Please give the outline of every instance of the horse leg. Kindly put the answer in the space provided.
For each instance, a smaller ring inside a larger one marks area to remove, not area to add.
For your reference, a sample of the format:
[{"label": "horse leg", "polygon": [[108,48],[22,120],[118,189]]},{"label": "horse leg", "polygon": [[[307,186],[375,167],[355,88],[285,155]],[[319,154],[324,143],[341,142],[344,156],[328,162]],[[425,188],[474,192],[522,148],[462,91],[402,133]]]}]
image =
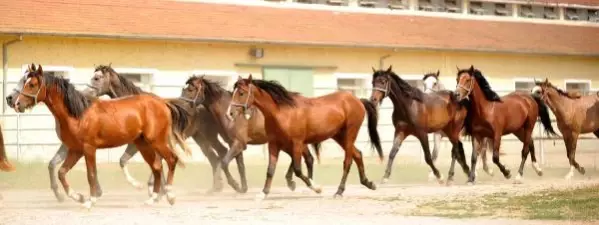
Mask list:
[{"label": "horse leg", "polygon": [[275,173],[276,166],[278,159],[279,153],[280,151],[278,145],[272,142],[268,142],[269,157],[269,161],[268,165],[266,178],[264,186],[263,191],[257,194],[255,199],[259,201],[262,200],[269,194],[272,182],[272,179]]},{"label": "horse leg", "polygon": [[288,169],[285,176],[286,182],[288,187],[292,192],[295,191],[296,187],[296,184],[294,180],[293,182],[293,175],[294,169],[293,158],[291,154],[287,151],[292,159],[292,161],[291,161]]},{"label": "horse leg", "polygon": [[[162,164],[160,159],[160,155],[166,162],[168,167],[168,172],[166,181],[166,185],[164,185],[164,189],[166,193],[167,200],[170,205],[174,205],[176,197],[175,196],[172,185],[174,180],[174,175],[177,163],[179,159],[174,155],[174,150],[169,146],[168,142],[163,143],[157,142],[159,143],[156,142],[152,143],[152,149],[157,150],[158,154],[155,160],[154,159],[154,164],[158,164],[158,171],[161,176],[162,174]],[[155,179],[156,182],[160,179]]]},{"label": "horse leg", "polygon": [[127,181],[134,187],[138,189],[142,189],[143,185],[130,175],[130,173],[127,165],[129,160],[136,154],[137,154],[138,150],[134,144],[128,144],[126,149],[125,151],[121,157],[119,163],[122,171]]},{"label": "horse leg", "polygon": [[[195,134],[197,135],[191,136],[198,145],[205,156],[209,162],[211,166],[213,175],[213,184],[211,188],[207,193],[221,192],[223,189],[221,173],[219,173],[218,167],[220,167],[219,162],[219,156],[215,153],[210,145],[214,143],[207,140],[199,134]],[[226,148],[225,151],[222,155],[218,154],[222,157],[226,154]]]},{"label": "horse leg", "polygon": [[90,209],[92,205],[96,204],[97,198],[97,178],[96,155],[96,147],[88,145],[84,145],[84,156],[86,164],[87,175],[88,183],[90,187],[90,198],[84,202],[82,206],[88,209]]},{"label": "horse leg", "polygon": [[359,173],[360,183],[366,187],[372,190],[376,190],[376,185],[366,177],[365,172],[362,152],[355,147],[355,145],[351,144],[351,146],[353,150],[353,160],[355,161],[358,168]]},{"label": "horse leg", "polygon": [[[165,185],[166,182],[165,177],[164,171],[165,170],[161,169],[161,177],[160,190],[158,198],[158,201],[166,194]],[[147,182],[148,188],[148,196],[151,197],[154,192],[153,188],[154,184],[154,176],[152,172],[149,177]],[[158,156],[157,154],[157,160],[161,163],[162,163],[162,159],[159,154]]]},{"label": "horse leg", "polygon": [[522,141],[523,145],[523,147],[521,151],[521,163],[519,167],[518,173],[516,177],[514,182],[517,183],[521,183],[521,181],[523,174],[524,165],[529,154],[530,149],[531,135],[529,135],[525,134],[526,130],[521,130],[515,134]]},{"label": "horse leg", "polygon": [[[438,156],[439,147],[442,136],[440,132],[437,132],[433,133],[433,140],[434,146],[433,145],[432,159],[433,163],[435,163]],[[431,181],[436,178],[435,177],[434,173],[431,171],[428,176],[429,180],[430,181]],[[454,162],[456,161],[452,161],[452,164],[456,163]],[[453,159],[453,156],[452,157]]]},{"label": "horse leg", "polygon": [[497,166],[500,170],[506,179],[510,179],[511,177],[511,173],[509,169],[508,169],[502,164],[501,163],[499,159],[499,154],[501,139],[501,134],[496,134],[493,140],[493,161]]},{"label": "horse leg", "polygon": [[306,144],[303,153],[302,152],[303,156],[305,163],[307,167],[308,178],[313,179],[313,172],[314,158],[310,152],[309,148]]},{"label": "horse leg", "polygon": [[56,198],[59,202],[64,202],[64,197],[60,192],[58,189],[58,180],[56,174],[56,166],[64,161],[68,151],[67,147],[63,144],[62,144],[57,151],[54,156],[50,161],[48,166],[50,182],[51,184],[51,188]]},{"label": "horse leg", "polygon": [[569,160],[570,167],[570,171],[568,173],[565,177],[566,181],[572,178],[574,174],[574,169],[577,169],[580,173],[584,175],[585,174],[585,170],[584,168],[579,166],[575,159],[575,154],[577,145],[577,141],[579,134],[573,132],[571,133],[566,133],[562,134],[564,138],[566,144],[567,156]]},{"label": "horse leg", "polygon": [[294,142],[292,150],[291,148],[292,162],[293,166],[295,175],[299,178],[311,189],[316,193],[321,193],[323,189],[319,186],[317,186],[315,182],[309,178],[304,175],[301,169],[302,159],[303,152],[304,152],[306,147],[305,143],[301,142]]},{"label": "horse leg", "polygon": [[61,167],[58,172],[58,177],[62,185],[64,190],[70,198],[80,203],[84,203],[84,199],[83,195],[74,191],[70,186],[66,179],[66,175],[78,161],[83,155],[81,152],[76,151],[72,149],[67,150],[67,155]]},{"label": "horse leg", "polygon": [[[234,140],[232,144],[230,149],[222,159],[221,164],[221,168],[224,172],[227,179],[228,183],[236,192],[240,193],[244,193],[240,187],[238,183],[233,177],[230,172],[228,166],[233,157],[235,157],[243,151],[241,144],[238,140]],[[220,173],[220,169],[219,172],[217,173]]]},{"label": "horse leg", "polygon": [[137,148],[148,165],[152,171],[154,182],[152,186],[153,189],[150,198],[144,203],[147,205],[151,205],[159,201],[159,194],[161,186],[162,166],[159,156],[151,146],[147,143],[145,139],[139,138],[134,142]]},{"label": "horse leg", "polygon": [[391,174],[393,163],[394,160],[403,141],[404,141],[407,136],[404,132],[398,132],[396,131],[395,139],[394,139],[392,147],[390,151],[389,157],[384,176],[383,175],[382,184],[383,184],[387,183]]},{"label": "horse leg", "polygon": [[243,151],[241,151],[236,157],[236,161],[239,174],[240,175],[241,185],[240,193],[246,193],[248,190],[247,178],[246,176],[244,160],[243,155]]},{"label": "horse leg", "polygon": [[475,183],[476,173],[476,166],[478,158],[478,153],[481,151],[482,147],[482,138],[472,136],[472,144],[471,163],[471,169],[467,184],[472,185]]},{"label": "horse leg", "polygon": [[[350,149],[344,144],[345,142],[345,135],[338,135],[334,137],[334,139],[344,150],[345,151],[343,165],[343,173],[340,184],[336,193],[333,197],[342,197],[343,191],[344,193],[347,177],[348,175],[351,167],[352,161],[353,156],[352,149]],[[390,165],[391,163],[391,157],[390,159]]]},{"label": "horse leg", "polygon": [[[488,166],[487,153],[490,150],[492,150],[491,141],[489,138],[486,138],[482,140],[484,144],[485,145],[481,145],[480,151],[483,163],[483,169],[488,175],[493,176],[494,176],[493,170]],[[484,150],[483,151],[483,147],[481,146],[484,146]]]},{"label": "horse leg", "polygon": [[420,134],[416,136],[419,140],[423,149],[425,160],[433,172],[439,183],[442,184],[443,182],[443,178],[434,164],[432,160],[429,146],[428,135],[426,132],[420,132]]}]

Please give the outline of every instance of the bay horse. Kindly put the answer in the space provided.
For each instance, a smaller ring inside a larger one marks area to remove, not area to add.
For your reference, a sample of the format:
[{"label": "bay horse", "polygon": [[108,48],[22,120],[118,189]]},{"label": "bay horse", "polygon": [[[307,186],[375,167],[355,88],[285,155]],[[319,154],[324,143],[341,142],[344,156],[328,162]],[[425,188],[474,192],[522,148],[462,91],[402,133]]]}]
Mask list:
[{"label": "bay horse", "polygon": [[[212,168],[213,174],[213,186],[207,193],[218,192],[223,190],[221,174],[217,173],[220,159],[224,157],[228,150],[218,139],[218,133],[213,130],[219,125],[205,107],[196,107],[179,98],[165,99],[171,104],[175,105],[184,112],[188,114],[187,120],[183,125],[182,139],[186,139],[190,137],[197,143],[201,150],[208,160]],[[100,65],[95,68],[94,75],[91,79],[90,84],[84,92],[91,93],[95,96],[107,95],[111,98],[118,98],[131,95],[148,94],[125,77],[116,72],[111,65]],[[128,171],[127,163],[138,151],[135,144],[129,144],[120,159],[120,165],[127,181],[135,187],[141,188],[142,186],[132,177]],[[237,159],[239,170],[244,171],[244,167],[243,159]],[[149,189],[153,184],[153,175],[151,174],[147,184]],[[241,193],[246,192],[234,185],[236,191]],[[228,178],[232,177],[227,169]],[[235,180],[229,180],[229,183],[235,183]]]},{"label": "bay horse", "polygon": [[[443,83],[439,82],[440,71],[435,72],[431,72],[424,75],[422,79],[424,88],[424,92],[428,94],[442,90],[446,90]],[[480,149],[478,153],[481,155],[483,162],[483,169],[488,175],[493,176],[493,170],[488,167],[487,155],[487,151],[492,151],[491,141],[485,137],[483,141],[485,149],[484,150]],[[439,146],[442,138],[447,136],[441,131],[433,133],[433,145],[432,158],[434,164],[438,156]],[[435,179],[434,175],[431,171],[429,174],[429,179]],[[460,136],[464,136],[463,135],[464,130],[462,130]],[[471,168],[474,170],[477,168]],[[474,174],[477,174],[476,170]],[[500,153],[500,155],[504,153]]]},{"label": "bay horse", "polygon": [[[212,126],[213,131],[217,131],[229,145],[230,149],[222,159],[221,167],[226,171],[228,170],[228,165],[233,157],[239,157],[246,148],[247,144],[256,145],[264,144],[268,142],[268,136],[265,127],[265,118],[261,111],[252,106],[248,111],[248,114],[237,114],[234,118],[230,115],[231,111],[229,106],[232,98],[232,93],[224,89],[219,83],[208,80],[202,76],[192,76],[186,81],[186,85],[182,90],[180,98],[188,102],[192,105],[205,108],[212,116],[212,118],[215,122],[215,126]],[[313,179],[313,167],[314,159],[307,146],[305,146],[303,154],[307,168],[308,178]],[[294,191],[296,187],[296,183],[292,180],[293,170],[293,163],[291,163],[285,177],[289,189]],[[245,172],[241,173],[242,187],[247,191],[247,181],[245,176]],[[318,159],[319,161],[319,144],[313,144]]]},{"label": "bay horse", "polygon": [[365,176],[362,154],[354,144],[366,114],[368,115],[368,131],[370,138],[370,142],[377,150],[380,160],[384,160],[378,132],[376,128],[377,118],[376,106],[366,99],[358,99],[351,93],[347,91],[339,91],[315,98],[301,97],[299,93],[291,92],[275,81],[253,80],[251,73],[247,79],[239,78],[235,84],[231,103],[231,107],[241,108],[245,115],[252,105],[256,107],[263,113],[265,120],[265,127],[268,138],[269,162],[263,191],[256,196],[256,200],[263,200],[269,193],[279,154],[281,149],[291,154],[295,175],[304,181],[308,187],[317,193],[321,192],[321,188],[315,188],[311,179],[304,176],[301,169],[301,160],[306,144],[320,143],[326,139],[333,138],[343,149],[345,153],[343,168],[343,175],[335,197],[341,197],[345,189],[345,185],[352,162],[352,157],[357,165],[361,184],[372,190],[376,189],[376,185]]},{"label": "bay horse", "polygon": [[541,98],[552,111],[556,118],[558,128],[563,138],[566,147],[566,151],[570,166],[570,171],[566,174],[565,179],[571,179],[574,174],[574,169],[584,176],[585,168],[579,165],[575,158],[578,138],[580,134],[592,133],[599,138],[599,95],[594,95],[582,96],[578,93],[574,92],[567,92],[560,89],[551,84],[547,78],[544,82],[535,81],[536,86],[533,88],[532,92]]},{"label": "bay horse", "polygon": [[[502,135],[513,134],[523,143],[520,166],[515,182],[520,182],[523,174],[524,164],[530,152],[532,165],[538,176],[542,176],[542,169],[537,165],[532,133],[539,116],[545,131],[550,134],[555,134],[552,126],[547,107],[543,101],[538,97],[532,95],[528,92],[516,91],[501,97],[494,92],[480,70],[476,69],[472,66],[468,69],[458,69],[456,91],[458,100],[469,99],[471,103],[468,110],[468,117],[465,123],[465,134],[473,137],[473,149],[477,149],[483,138],[488,138],[492,139],[493,147],[493,160],[506,179],[511,179],[511,172],[499,161],[499,152]],[[471,158],[472,162],[471,166],[475,169],[477,158],[477,151],[473,151]],[[468,181],[472,185],[475,181],[475,174],[471,171]]]},{"label": "bay horse", "polygon": [[[158,199],[158,193],[160,189],[162,164],[158,156],[164,158],[169,168],[165,189],[168,202],[172,205],[175,201],[175,197],[172,191],[172,185],[176,164],[180,163],[183,167],[182,155],[179,151],[175,151],[173,142],[174,138],[184,149],[187,154],[191,154],[189,149],[178,134],[177,126],[172,126],[173,121],[183,121],[183,118],[178,120],[174,118],[187,116],[175,110],[164,100],[152,95],[143,94],[106,101],[100,100],[90,100],[76,90],[69,80],[49,74],[44,74],[41,65],[36,68],[32,63],[14,91],[19,93],[13,104],[8,105],[18,113],[22,113],[27,109],[33,108],[37,103],[42,102],[49,108],[56,121],[56,129],[58,136],[68,149],[66,158],[59,171],[59,179],[65,191],[70,198],[81,203],[83,207],[90,209],[97,199],[98,194],[97,190],[96,149],[117,147],[131,142],[135,143],[154,174],[154,188],[152,196],[144,203],[153,205]],[[87,177],[90,188],[90,198],[86,201],[82,194],[75,192],[66,179],[66,174],[77,163],[81,157],[85,157],[87,172]]]},{"label": "bay horse", "polygon": [[442,90],[430,93],[424,93],[419,89],[412,86],[392,71],[392,65],[386,70],[377,70],[373,69],[372,91],[370,99],[375,105],[380,105],[385,97],[389,97],[395,107],[392,114],[392,120],[395,130],[393,145],[389,154],[389,158],[383,178],[383,183],[387,183],[391,173],[394,159],[402,143],[408,136],[413,135],[419,140],[423,150],[426,163],[428,164],[439,183],[443,183],[443,178],[434,164],[430,151],[428,133],[441,132],[447,136],[452,144],[452,160],[448,177],[448,183],[453,181],[455,161],[457,160],[463,169],[464,173],[469,174],[470,169],[466,163],[463,147],[459,134],[463,127],[463,122],[466,116],[466,109],[460,103],[456,101],[454,94],[450,91]]}]

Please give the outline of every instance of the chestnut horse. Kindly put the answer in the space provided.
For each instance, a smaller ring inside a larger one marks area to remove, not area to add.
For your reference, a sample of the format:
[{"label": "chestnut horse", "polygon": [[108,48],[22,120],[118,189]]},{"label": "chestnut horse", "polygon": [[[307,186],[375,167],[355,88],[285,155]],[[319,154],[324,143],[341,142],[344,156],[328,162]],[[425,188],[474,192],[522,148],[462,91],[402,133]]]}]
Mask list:
[{"label": "chestnut horse", "polygon": [[[522,158],[517,177],[515,182],[519,182],[522,177],[524,164],[530,152],[532,165],[539,176],[542,176],[542,169],[537,165],[532,133],[539,116],[545,131],[551,134],[555,134],[552,126],[547,107],[539,97],[532,96],[530,93],[518,91],[512,92],[507,95],[500,97],[493,91],[484,77],[481,71],[472,66],[468,69],[458,69],[456,91],[459,100],[470,99],[471,103],[468,110],[468,117],[465,123],[465,134],[473,137],[473,149],[478,149],[484,137],[492,139],[493,147],[493,161],[498,167],[506,179],[511,179],[511,172],[499,161],[499,151],[502,135],[513,134],[523,143],[521,158]],[[477,151],[472,150],[471,165],[475,169],[477,158]],[[468,182],[472,184],[475,182],[475,174],[471,171]]]},{"label": "chestnut horse", "polygon": [[[232,118],[229,105],[231,101],[232,93],[224,89],[219,83],[208,80],[201,76],[192,76],[186,82],[186,86],[182,89],[181,98],[196,106],[203,106],[211,115],[216,124],[212,127],[213,131],[216,130],[230,146],[230,149],[222,159],[222,168],[228,172],[228,164],[233,157],[240,157],[248,144],[255,145],[267,144],[268,138],[264,124],[264,117],[262,112],[253,107],[248,110],[248,114],[239,114]],[[308,174],[308,178],[313,179],[313,165],[314,159],[306,145],[303,153]],[[287,182],[287,186],[293,191],[296,187],[296,183],[292,180],[293,170],[293,163],[291,163],[285,177]],[[245,176],[245,172],[240,172],[243,190],[247,190],[247,181]],[[317,159],[319,159],[319,144],[314,144],[313,146],[317,155]],[[232,185],[236,185],[236,182],[230,183]]]},{"label": "chestnut horse", "polygon": [[563,138],[566,147],[566,151],[570,166],[570,169],[564,179],[571,179],[574,174],[574,168],[584,176],[586,170],[576,162],[575,157],[578,138],[580,134],[592,133],[599,138],[599,95],[580,96],[580,94],[572,92],[566,92],[556,87],[546,79],[542,82],[535,81],[536,85],[531,92],[537,95],[549,106],[556,118],[558,128]]},{"label": "chestnut horse", "polygon": [[[424,92],[428,94],[442,90],[446,90],[443,84],[439,81],[440,71],[438,70],[437,72],[433,72],[425,74],[422,79],[424,87]],[[490,139],[486,138],[484,140],[485,146],[485,150],[479,149],[478,155],[480,153],[483,161],[483,169],[488,175],[493,176],[493,171],[488,166],[487,156],[486,152],[492,150],[491,146]],[[433,143],[434,145],[432,153],[432,157],[433,163],[435,163],[438,155],[439,147],[442,138],[446,137],[443,132],[435,132],[433,135]],[[431,171],[429,174],[429,179],[434,179],[434,175]],[[464,130],[462,130],[462,134],[459,136],[462,136]],[[476,170],[476,167],[471,169]],[[478,173],[475,171],[476,175]]]},{"label": "chestnut horse", "polygon": [[[97,100],[91,101],[76,90],[68,80],[54,75],[44,74],[41,65],[36,68],[32,63],[14,91],[20,93],[11,106],[17,113],[23,113],[26,109],[34,107],[37,103],[42,102],[49,108],[56,120],[56,130],[60,139],[68,148],[67,156],[59,171],[59,179],[67,195],[89,209],[96,202],[98,194],[97,189],[96,150],[115,147],[134,142],[154,174],[154,192],[146,204],[154,204],[158,199],[158,193],[160,189],[162,164],[158,155],[166,160],[169,169],[167,183],[165,187],[167,198],[170,204],[174,204],[175,198],[171,188],[174,177],[175,167],[178,162],[182,163],[180,153],[174,150],[172,142],[175,138],[189,155],[191,152],[172,125],[176,117],[186,116],[173,109],[166,101],[155,96],[146,94],[128,97],[107,101]],[[87,176],[90,188],[90,198],[85,201],[82,194],[75,192],[66,179],[66,175],[82,156],[86,158]]]},{"label": "chestnut horse", "polygon": [[[221,174],[216,172],[219,165],[219,161],[224,157],[228,150],[218,139],[218,133],[213,131],[218,125],[206,108],[202,107],[196,107],[179,98],[174,99],[166,99],[169,103],[178,107],[179,109],[188,114],[188,119],[183,125],[182,139],[186,139],[190,137],[196,142],[208,160],[212,168],[213,174],[213,183],[212,188],[207,192],[219,192],[223,190]],[[110,65],[98,65],[95,70],[88,89],[84,92],[92,93],[96,96],[107,95],[111,98],[116,98],[133,95],[148,94],[138,87],[134,85],[131,81],[117,73]],[[120,165],[127,180],[135,187],[141,188],[141,184],[133,178],[128,171],[127,162],[139,151],[134,144],[129,144],[120,159]],[[245,167],[241,158],[241,161],[237,160],[240,172]],[[153,185],[153,176],[151,173],[148,183],[148,189]],[[235,190],[239,192],[245,192],[236,188]],[[229,183],[236,182],[233,180],[229,180]],[[214,153],[215,149],[218,155]],[[227,177],[232,177],[228,174]]]},{"label": "chestnut horse", "polygon": [[342,180],[334,197],[341,196],[345,189],[346,180],[353,160],[357,162],[361,184],[372,190],[376,189],[376,185],[365,176],[362,154],[354,144],[366,113],[368,114],[368,131],[371,143],[376,149],[382,161],[383,155],[380,140],[376,126],[377,121],[376,106],[365,99],[359,99],[349,92],[345,91],[339,91],[326,95],[314,98],[300,97],[298,93],[288,91],[276,81],[253,80],[251,75],[246,79],[239,78],[235,84],[231,106],[236,107],[241,107],[245,114],[253,106],[257,107],[263,114],[265,118],[265,127],[268,137],[269,161],[264,189],[256,196],[259,201],[269,193],[280,149],[282,149],[292,155],[292,161],[295,175],[304,181],[308,187],[317,193],[321,192],[321,188],[315,188],[311,179],[304,176],[301,169],[301,158],[307,144],[320,143],[332,137],[344,150],[345,154]]},{"label": "chestnut horse", "polygon": [[460,140],[460,132],[463,127],[463,122],[466,116],[466,109],[460,103],[456,101],[454,94],[450,91],[438,91],[430,93],[424,93],[419,89],[409,84],[392,71],[392,65],[386,70],[375,70],[373,67],[373,75],[371,101],[375,104],[381,104],[385,97],[389,97],[395,107],[392,114],[392,121],[395,128],[394,139],[385,173],[383,179],[383,183],[387,182],[391,174],[394,159],[402,143],[408,136],[413,135],[419,140],[423,149],[425,160],[432,170],[439,183],[443,183],[441,175],[435,166],[432,159],[429,146],[428,133],[441,132],[448,137],[452,145],[452,160],[447,181],[450,183],[453,179],[456,159],[463,169],[464,173],[469,174],[470,169],[466,163],[462,142]]}]

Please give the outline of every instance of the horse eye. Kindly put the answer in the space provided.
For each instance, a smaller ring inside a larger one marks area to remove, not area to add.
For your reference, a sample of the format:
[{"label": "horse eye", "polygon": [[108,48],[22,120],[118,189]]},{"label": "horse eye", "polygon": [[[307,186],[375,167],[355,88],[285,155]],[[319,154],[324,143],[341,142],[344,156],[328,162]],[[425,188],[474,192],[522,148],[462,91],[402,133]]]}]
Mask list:
[{"label": "horse eye", "polygon": [[31,83],[30,82],[29,87],[33,88],[35,86]]},{"label": "horse eye", "polygon": [[240,92],[240,96],[244,96],[244,93],[242,92]]}]

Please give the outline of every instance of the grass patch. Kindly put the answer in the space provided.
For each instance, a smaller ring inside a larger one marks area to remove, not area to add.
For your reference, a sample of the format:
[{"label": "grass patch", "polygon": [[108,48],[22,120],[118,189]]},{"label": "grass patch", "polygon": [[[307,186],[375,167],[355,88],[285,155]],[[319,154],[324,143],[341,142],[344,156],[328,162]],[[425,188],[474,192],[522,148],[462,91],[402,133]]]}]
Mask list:
[{"label": "grass patch", "polygon": [[592,186],[588,187],[566,190],[555,190],[545,191],[527,195],[515,196],[511,196],[506,193],[498,193],[484,196],[477,199],[472,198],[447,200],[438,200],[421,204],[410,214],[422,216],[439,216],[453,218],[492,217],[510,217],[526,219],[543,220],[571,220],[592,221],[599,220],[599,213],[596,212],[599,208],[599,186]]}]

